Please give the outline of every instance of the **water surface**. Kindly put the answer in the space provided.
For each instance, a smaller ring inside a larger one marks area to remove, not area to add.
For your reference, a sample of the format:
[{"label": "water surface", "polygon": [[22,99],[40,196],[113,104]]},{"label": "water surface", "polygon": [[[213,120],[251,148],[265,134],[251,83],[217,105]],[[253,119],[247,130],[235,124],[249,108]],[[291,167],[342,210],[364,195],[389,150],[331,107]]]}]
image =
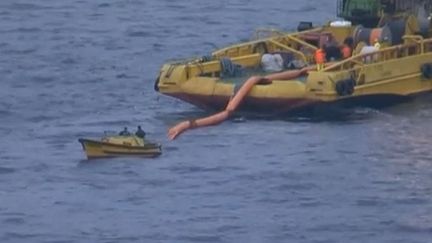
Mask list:
[{"label": "water surface", "polygon": [[[432,171],[430,145],[432,134],[432,103],[429,97],[383,110],[356,109],[348,120],[246,119],[242,122],[226,122],[218,126],[189,132],[174,142],[167,141],[166,134],[168,127],[185,118],[202,116],[207,114],[194,107],[153,92],[153,82],[161,65],[168,60],[208,54],[216,48],[249,39],[257,28],[264,27],[294,30],[300,20],[318,23],[330,20],[335,14],[336,1],[228,0],[213,1],[131,0],[64,1],[60,0],[2,0],[0,4],[0,191],[0,242],[410,242],[429,242],[432,238]],[[106,130],[119,130],[126,125],[132,128],[142,124],[150,137],[164,144],[164,154],[156,159],[118,159],[86,161],[77,139],[81,137],[96,137]]]}]

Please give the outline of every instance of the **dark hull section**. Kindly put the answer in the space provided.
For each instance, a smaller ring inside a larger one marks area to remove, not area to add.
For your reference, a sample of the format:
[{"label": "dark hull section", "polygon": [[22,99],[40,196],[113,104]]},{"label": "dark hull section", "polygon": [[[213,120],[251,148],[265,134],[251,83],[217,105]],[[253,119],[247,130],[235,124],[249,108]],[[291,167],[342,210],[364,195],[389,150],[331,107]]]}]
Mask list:
[{"label": "dark hull section", "polygon": [[101,142],[87,139],[79,139],[78,141],[80,142],[83,148],[87,155],[88,159],[103,158],[122,157],[129,156],[134,157],[138,157],[153,158],[161,155],[161,146],[157,144],[151,144],[151,143],[141,147],[139,146],[131,146]]},{"label": "dark hull section", "polygon": [[130,157],[147,158],[155,158],[161,155],[161,153],[145,154],[140,154],[122,153],[112,153],[105,151],[106,155],[94,156],[87,156],[87,159],[91,160],[92,159],[105,159],[123,157]]},{"label": "dark hull section", "polygon": [[372,95],[353,97],[347,97],[336,101],[328,102],[323,102],[310,106],[303,107],[287,114],[287,115],[294,116],[307,117],[313,120],[343,120],[355,118],[356,120],[356,108],[362,108],[383,109],[389,107],[412,100],[416,96],[403,96],[384,94],[378,95]]},{"label": "dark hull section", "polygon": [[[241,104],[238,111],[241,112],[256,113],[264,115],[277,115],[289,112],[295,110],[314,105],[319,103],[322,101],[308,99],[298,98],[263,98],[247,97]],[[187,102],[205,110],[217,111],[225,109],[229,101],[230,97],[224,96],[216,96],[194,95],[180,93],[174,94],[168,94],[171,96]]]},{"label": "dark hull section", "polygon": [[[342,97],[338,100],[330,102],[324,102],[319,100],[291,98],[258,98],[250,97],[246,98],[240,106],[238,112],[252,113],[258,115],[272,116],[289,115],[304,115],[311,116],[323,114],[330,112],[349,109],[356,107],[368,107],[377,109],[381,109],[387,107],[400,103],[406,102],[411,100],[419,95],[405,96],[389,94],[377,94],[375,95]],[[225,109],[230,97],[222,96],[215,96],[193,95],[181,93],[171,94],[169,95],[190,103],[205,110],[217,111]]]}]

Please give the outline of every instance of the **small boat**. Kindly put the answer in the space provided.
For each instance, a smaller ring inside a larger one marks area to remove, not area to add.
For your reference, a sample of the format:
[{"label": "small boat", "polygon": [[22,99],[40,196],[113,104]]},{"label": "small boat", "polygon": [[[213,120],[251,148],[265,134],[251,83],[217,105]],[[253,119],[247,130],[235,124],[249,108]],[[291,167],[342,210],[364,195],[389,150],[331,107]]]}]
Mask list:
[{"label": "small boat", "polygon": [[157,143],[151,143],[142,138],[135,135],[118,135],[114,136],[107,136],[103,137],[100,141],[96,140],[82,138],[78,139],[86,153],[88,159],[100,158],[121,157],[127,156],[146,157],[152,158],[161,155],[161,145]]}]

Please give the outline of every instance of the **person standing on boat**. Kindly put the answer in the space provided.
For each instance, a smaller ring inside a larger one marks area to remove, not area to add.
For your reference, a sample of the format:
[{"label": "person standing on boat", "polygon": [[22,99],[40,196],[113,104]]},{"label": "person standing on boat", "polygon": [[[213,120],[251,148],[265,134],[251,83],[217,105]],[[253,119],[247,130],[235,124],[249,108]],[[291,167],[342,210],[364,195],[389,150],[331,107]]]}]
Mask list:
[{"label": "person standing on boat", "polygon": [[347,37],[344,41],[344,42],[341,48],[342,55],[343,59],[346,59],[351,57],[353,48],[353,38],[351,37]]},{"label": "person standing on boat", "polygon": [[144,138],[146,134],[145,131],[142,130],[141,126],[138,126],[138,128],[135,134],[137,137]]},{"label": "person standing on boat", "polygon": [[324,67],[324,65],[326,57],[326,52],[325,52],[323,47],[321,47],[315,51],[315,60],[317,67],[317,71],[321,71]]}]

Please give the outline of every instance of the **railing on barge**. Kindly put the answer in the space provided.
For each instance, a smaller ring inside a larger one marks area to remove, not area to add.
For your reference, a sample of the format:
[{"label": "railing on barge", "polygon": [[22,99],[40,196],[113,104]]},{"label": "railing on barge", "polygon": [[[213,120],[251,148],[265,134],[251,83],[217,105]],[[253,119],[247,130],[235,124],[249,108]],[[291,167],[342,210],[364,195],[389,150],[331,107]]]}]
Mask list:
[{"label": "railing on barge", "polygon": [[[216,58],[226,57],[230,57],[230,58],[253,54],[254,53],[259,53],[263,54],[269,52],[286,51],[292,53],[296,58],[305,62],[306,63],[313,63],[313,53],[316,51],[317,47],[306,42],[297,37],[299,33],[293,33],[287,34],[279,31],[273,30],[269,30],[275,34],[271,36],[273,37],[256,40],[247,43],[243,43],[235,45],[213,52],[212,56]],[[317,28],[301,32],[303,34],[310,32],[315,32],[323,28]],[[260,32],[263,30],[259,30]]]},{"label": "railing on barge", "polygon": [[374,52],[362,54],[355,55],[350,58],[327,67],[322,71],[340,71],[349,70],[354,68],[358,68],[368,64],[377,63],[421,54],[432,52],[432,39],[424,40],[422,36],[412,35],[414,36],[404,36],[404,40],[408,43],[395,46],[384,48],[380,50]]}]

